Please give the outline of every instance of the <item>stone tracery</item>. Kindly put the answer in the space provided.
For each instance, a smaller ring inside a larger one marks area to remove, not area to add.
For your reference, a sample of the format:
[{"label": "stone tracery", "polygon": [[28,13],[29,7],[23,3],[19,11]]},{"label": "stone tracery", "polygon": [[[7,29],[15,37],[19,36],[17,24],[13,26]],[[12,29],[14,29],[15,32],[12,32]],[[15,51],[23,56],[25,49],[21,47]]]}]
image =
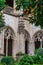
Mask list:
[{"label": "stone tracery", "polygon": [[34,40],[35,46],[37,49],[41,47],[42,49],[43,45],[43,31],[40,31],[36,32],[34,36]]},{"label": "stone tracery", "polygon": [[29,34],[25,29],[24,33],[25,45],[25,54],[28,54],[29,53],[29,49],[30,39],[30,35]]},{"label": "stone tracery", "polygon": [[38,38],[39,41],[43,40],[43,31],[39,31],[35,34],[34,38],[35,42]]},{"label": "stone tracery", "polygon": [[7,56],[12,56],[12,48],[13,50],[12,46],[14,38],[14,33],[12,29],[8,27],[6,27],[4,34],[4,54]]},{"label": "stone tracery", "polygon": [[14,39],[14,35],[13,31],[9,28],[8,27],[5,31],[4,37],[9,39],[11,37],[13,39]]}]

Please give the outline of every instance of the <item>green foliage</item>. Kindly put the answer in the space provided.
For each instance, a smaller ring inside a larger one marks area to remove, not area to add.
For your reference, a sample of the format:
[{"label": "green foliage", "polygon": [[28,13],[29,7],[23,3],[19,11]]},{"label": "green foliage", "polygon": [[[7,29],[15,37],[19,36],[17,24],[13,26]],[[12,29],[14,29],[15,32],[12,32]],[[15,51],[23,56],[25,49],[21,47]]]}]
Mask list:
[{"label": "green foliage", "polygon": [[16,53],[19,55],[22,54],[23,56],[23,53],[21,52]]},{"label": "green foliage", "polygon": [[43,64],[43,57],[41,57],[40,61],[39,59],[39,64]]},{"label": "green foliage", "polygon": [[43,56],[43,48],[39,48],[37,51],[37,55],[42,56]]},{"label": "green foliage", "polygon": [[21,59],[19,63],[19,65],[32,65],[33,64],[33,60],[31,56],[27,55],[24,55]]},{"label": "green foliage", "polygon": [[34,62],[34,64],[39,64],[39,62],[41,58],[39,55],[36,55],[32,57]]},{"label": "green foliage", "polygon": [[38,2],[36,2],[36,4],[33,9],[33,13],[32,11],[33,16],[31,17],[30,18],[30,24],[31,22],[33,24],[34,22],[35,26],[41,26],[39,27],[43,28],[43,1],[42,0],[38,0]]},{"label": "green foliage", "polygon": [[36,55],[32,57],[34,62],[34,64],[43,64],[43,56],[37,55]]},{"label": "green foliage", "polygon": [[0,31],[1,33],[1,28],[5,26],[5,23],[3,19],[3,13],[2,15],[1,11],[5,6],[5,0],[0,0]]},{"label": "green foliage", "polygon": [[43,64],[32,64],[35,65],[43,65]]},{"label": "green foliage", "polygon": [[22,7],[23,5],[23,11],[25,9],[29,9],[31,4],[33,8],[35,4],[35,1],[33,0],[16,0],[16,5],[17,5],[16,9],[19,10],[21,6]]},{"label": "green foliage", "polygon": [[35,49],[34,53],[36,56],[37,52],[38,49]]},{"label": "green foliage", "polygon": [[[17,10],[19,10],[22,6],[23,10],[23,11],[27,9],[29,9],[31,14],[32,14],[32,17],[30,17],[30,23],[34,24],[33,23],[36,25],[34,26],[41,26],[39,27],[43,28],[43,0],[16,0],[16,6],[17,4],[16,9]],[[32,10],[33,10],[33,11],[32,12]]]},{"label": "green foliage", "polygon": [[[35,10],[34,17],[33,15],[30,19],[30,23],[32,23],[33,25],[33,23],[37,26],[41,26],[39,27],[43,28],[43,6],[42,8],[40,7],[36,8],[37,10],[36,12]],[[37,14],[37,15],[36,16],[36,14]]]},{"label": "green foliage", "polygon": [[1,65],[5,65],[7,64],[1,63],[0,64]]},{"label": "green foliage", "polygon": [[0,12],[5,6],[5,0],[0,0]]},{"label": "green foliage", "polygon": [[3,15],[4,14],[0,13],[0,28],[4,27],[5,25],[5,23],[3,19]]},{"label": "green foliage", "polygon": [[12,57],[8,56],[9,57],[3,57],[1,61],[1,62],[6,64],[7,65],[15,65],[15,61]]},{"label": "green foliage", "polygon": [[19,62],[16,62],[15,65],[19,65]]}]

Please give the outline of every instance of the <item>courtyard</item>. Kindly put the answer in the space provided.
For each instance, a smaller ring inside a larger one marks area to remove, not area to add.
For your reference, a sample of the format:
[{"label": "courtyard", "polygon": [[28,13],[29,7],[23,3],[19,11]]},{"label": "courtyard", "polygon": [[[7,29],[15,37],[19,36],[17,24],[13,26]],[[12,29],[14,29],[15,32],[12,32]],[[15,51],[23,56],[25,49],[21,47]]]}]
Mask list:
[{"label": "courtyard", "polygon": [[30,0],[0,0],[0,65],[43,65],[43,1],[41,0],[32,0],[34,1]]}]

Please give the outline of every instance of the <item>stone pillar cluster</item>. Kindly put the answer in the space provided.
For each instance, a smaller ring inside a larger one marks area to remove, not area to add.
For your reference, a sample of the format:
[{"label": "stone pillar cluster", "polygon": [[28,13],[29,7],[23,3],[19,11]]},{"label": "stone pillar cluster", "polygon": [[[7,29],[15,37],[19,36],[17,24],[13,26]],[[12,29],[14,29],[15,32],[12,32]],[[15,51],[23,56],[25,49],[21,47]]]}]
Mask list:
[{"label": "stone pillar cluster", "polygon": [[24,26],[25,28],[24,23],[23,17],[19,17],[18,29],[19,37],[19,52],[25,53],[23,52],[25,52],[24,49],[25,51],[24,47],[25,48],[24,44],[25,46],[24,42],[25,44],[24,37]]},{"label": "stone pillar cluster", "polygon": [[24,33],[24,26],[25,28],[24,24],[23,17],[21,17],[19,18],[18,29],[19,33]]}]

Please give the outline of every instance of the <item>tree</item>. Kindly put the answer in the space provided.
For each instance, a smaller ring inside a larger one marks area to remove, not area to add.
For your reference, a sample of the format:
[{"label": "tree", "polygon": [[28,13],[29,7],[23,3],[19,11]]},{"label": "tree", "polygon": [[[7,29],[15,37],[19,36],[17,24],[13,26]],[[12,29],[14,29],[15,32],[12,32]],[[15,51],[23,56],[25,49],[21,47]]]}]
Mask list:
[{"label": "tree", "polygon": [[29,9],[29,11],[32,15],[30,18],[30,23],[32,23],[33,25],[33,23],[37,26],[41,25],[40,26],[42,29],[43,27],[43,0],[16,0],[16,6],[17,4],[16,9],[19,10],[22,6],[23,10],[24,11],[28,9]]},{"label": "tree", "polygon": [[1,28],[5,26],[5,23],[3,17],[3,13],[2,15],[1,11],[5,6],[5,0],[0,0],[0,30],[1,32]]},{"label": "tree", "polygon": [[0,12],[5,6],[5,0],[0,0]]},{"label": "tree", "polygon": [[4,27],[5,25],[5,24],[2,13],[0,13],[0,28]]},{"label": "tree", "polygon": [[36,4],[33,9],[33,13],[32,11],[33,15],[30,19],[30,23],[32,23],[33,25],[33,22],[36,26],[40,26],[43,30],[43,1],[41,0],[37,0],[36,3]]}]

